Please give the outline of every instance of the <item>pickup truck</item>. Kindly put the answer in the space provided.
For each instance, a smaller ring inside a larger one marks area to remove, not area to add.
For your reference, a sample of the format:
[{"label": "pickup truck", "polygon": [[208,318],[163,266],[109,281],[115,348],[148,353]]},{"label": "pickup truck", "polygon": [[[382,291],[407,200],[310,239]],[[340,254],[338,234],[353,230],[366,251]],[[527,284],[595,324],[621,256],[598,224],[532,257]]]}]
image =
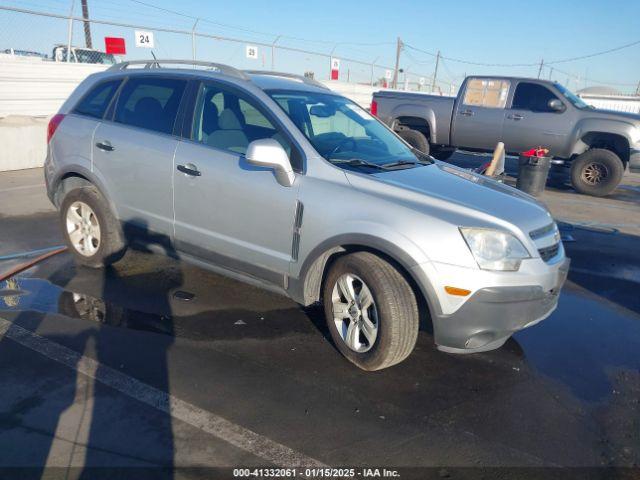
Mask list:
[{"label": "pickup truck", "polygon": [[487,152],[492,151],[500,140],[504,143],[507,153],[514,154],[539,146],[548,148],[555,164],[569,168],[572,186],[580,193],[597,196],[605,196],[612,192],[620,182],[626,169],[640,173],[640,115],[595,109],[559,83],[537,79],[506,77],[486,77],[474,76],[465,79],[456,98],[399,91],[381,91],[374,93],[370,111],[390,127],[410,145],[441,160],[446,160],[458,147],[465,150]]}]

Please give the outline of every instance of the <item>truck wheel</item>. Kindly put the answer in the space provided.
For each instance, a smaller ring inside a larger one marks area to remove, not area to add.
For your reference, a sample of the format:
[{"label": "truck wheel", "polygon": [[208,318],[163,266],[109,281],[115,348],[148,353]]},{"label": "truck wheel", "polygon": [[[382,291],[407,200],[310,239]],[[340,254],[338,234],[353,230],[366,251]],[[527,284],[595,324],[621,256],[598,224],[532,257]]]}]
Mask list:
[{"label": "truck wheel", "polygon": [[63,199],[60,209],[60,215],[61,225],[66,244],[78,263],[93,268],[100,268],[111,264],[122,258],[126,250],[124,239],[119,223],[111,211],[107,202],[94,186],[78,188],[70,191]]},{"label": "truck wheel", "polygon": [[430,148],[429,143],[426,137],[419,131],[410,129],[397,131],[398,135],[410,145],[420,151],[428,155],[430,152]]},{"label": "truck wheel", "polygon": [[390,264],[374,254],[367,252],[357,252],[339,258],[330,269],[323,286],[323,302],[327,324],[334,342],[340,352],[350,361],[364,370],[371,371],[383,369],[403,361],[412,351],[416,343],[419,326],[419,315],[415,294],[405,278]]},{"label": "truck wheel", "polygon": [[572,186],[580,193],[600,197],[605,196],[612,192],[620,182],[624,173],[624,165],[622,161],[614,152],[604,149],[590,149],[577,157],[572,161],[571,170],[571,178]]}]

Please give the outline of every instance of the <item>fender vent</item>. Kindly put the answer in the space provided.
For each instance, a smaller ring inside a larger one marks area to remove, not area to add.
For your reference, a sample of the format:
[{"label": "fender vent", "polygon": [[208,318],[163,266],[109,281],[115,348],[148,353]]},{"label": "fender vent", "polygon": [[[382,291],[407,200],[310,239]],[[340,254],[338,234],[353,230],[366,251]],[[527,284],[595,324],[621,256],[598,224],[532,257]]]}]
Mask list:
[{"label": "fender vent", "polygon": [[300,240],[300,236],[303,219],[304,207],[300,201],[296,201],[296,208],[294,220],[293,236],[292,243],[292,252],[291,254],[293,261],[297,261],[298,259]]}]

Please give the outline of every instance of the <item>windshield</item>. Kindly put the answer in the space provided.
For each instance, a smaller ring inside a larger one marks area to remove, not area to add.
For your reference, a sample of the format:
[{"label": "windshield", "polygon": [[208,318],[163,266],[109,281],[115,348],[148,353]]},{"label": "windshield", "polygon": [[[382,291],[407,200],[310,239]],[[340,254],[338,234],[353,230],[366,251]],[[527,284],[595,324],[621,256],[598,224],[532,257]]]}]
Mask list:
[{"label": "windshield", "polygon": [[103,52],[88,50],[76,49],[75,53],[78,59],[78,62],[83,63],[110,64],[115,64],[115,57],[111,54],[107,54]]},{"label": "windshield", "polygon": [[565,98],[571,102],[575,107],[580,109],[593,108],[586,103],[578,96],[562,85],[558,83],[554,84],[558,90],[563,94]]},{"label": "windshield", "polygon": [[307,138],[320,155],[329,161],[346,165],[370,168],[379,170],[386,165],[400,165],[414,166],[419,159],[407,145],[366,111],[348,99],[327,93],[291,92],[274,91],[268,92]]}]

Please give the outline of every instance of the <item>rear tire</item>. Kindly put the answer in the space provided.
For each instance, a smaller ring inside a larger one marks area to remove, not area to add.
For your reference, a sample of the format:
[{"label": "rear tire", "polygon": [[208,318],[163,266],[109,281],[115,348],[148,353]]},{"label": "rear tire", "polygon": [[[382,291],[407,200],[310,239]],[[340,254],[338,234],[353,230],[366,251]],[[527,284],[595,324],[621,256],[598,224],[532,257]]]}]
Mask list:
[{"label": "rear tire", "polygon": [[428,155],[430,152],[430,148],[428,140],[420,131],[409,129],[398,131],[397,134],[410,145],[420,151]]},{"label": "rear tire", "polygon": [[571,182],[576,191],[583,194],[600,197],[605,196],[613,192],[620,182],[624,173],[624,165],[621,159],[613,152],[609,150],[595,148],[587,151],[577,157],[572,161],[571,170]]},{"label": "rear tire", "polygon": [[[417,301],[413,290],[402,274],[388,262],[369,252],[358,252],[340,257],[332,266],[323,284],[323,302],[326,320],[333,340],[339,351],[350,361],[363,370],[371,371],[383,369],[401,362],[413,351],[417,338],[419,327],[419,317]],[[353,278],[351,295],[343,295],[345,278]],[[356,331],[357,339],[355,343],[348,339],[351,324],[359,325]]]},{"label": "rear tire", "polygon": [[107,266],[121,259],[126,251],[126,247],[123,234],[119,223],[111,211],[107,202],[95,186],[88,186],[71,190],[63,199],[60,209],[60,220],[64,238],[69,250],[74,256],[76,261],[85,266],[96,268]]}]

